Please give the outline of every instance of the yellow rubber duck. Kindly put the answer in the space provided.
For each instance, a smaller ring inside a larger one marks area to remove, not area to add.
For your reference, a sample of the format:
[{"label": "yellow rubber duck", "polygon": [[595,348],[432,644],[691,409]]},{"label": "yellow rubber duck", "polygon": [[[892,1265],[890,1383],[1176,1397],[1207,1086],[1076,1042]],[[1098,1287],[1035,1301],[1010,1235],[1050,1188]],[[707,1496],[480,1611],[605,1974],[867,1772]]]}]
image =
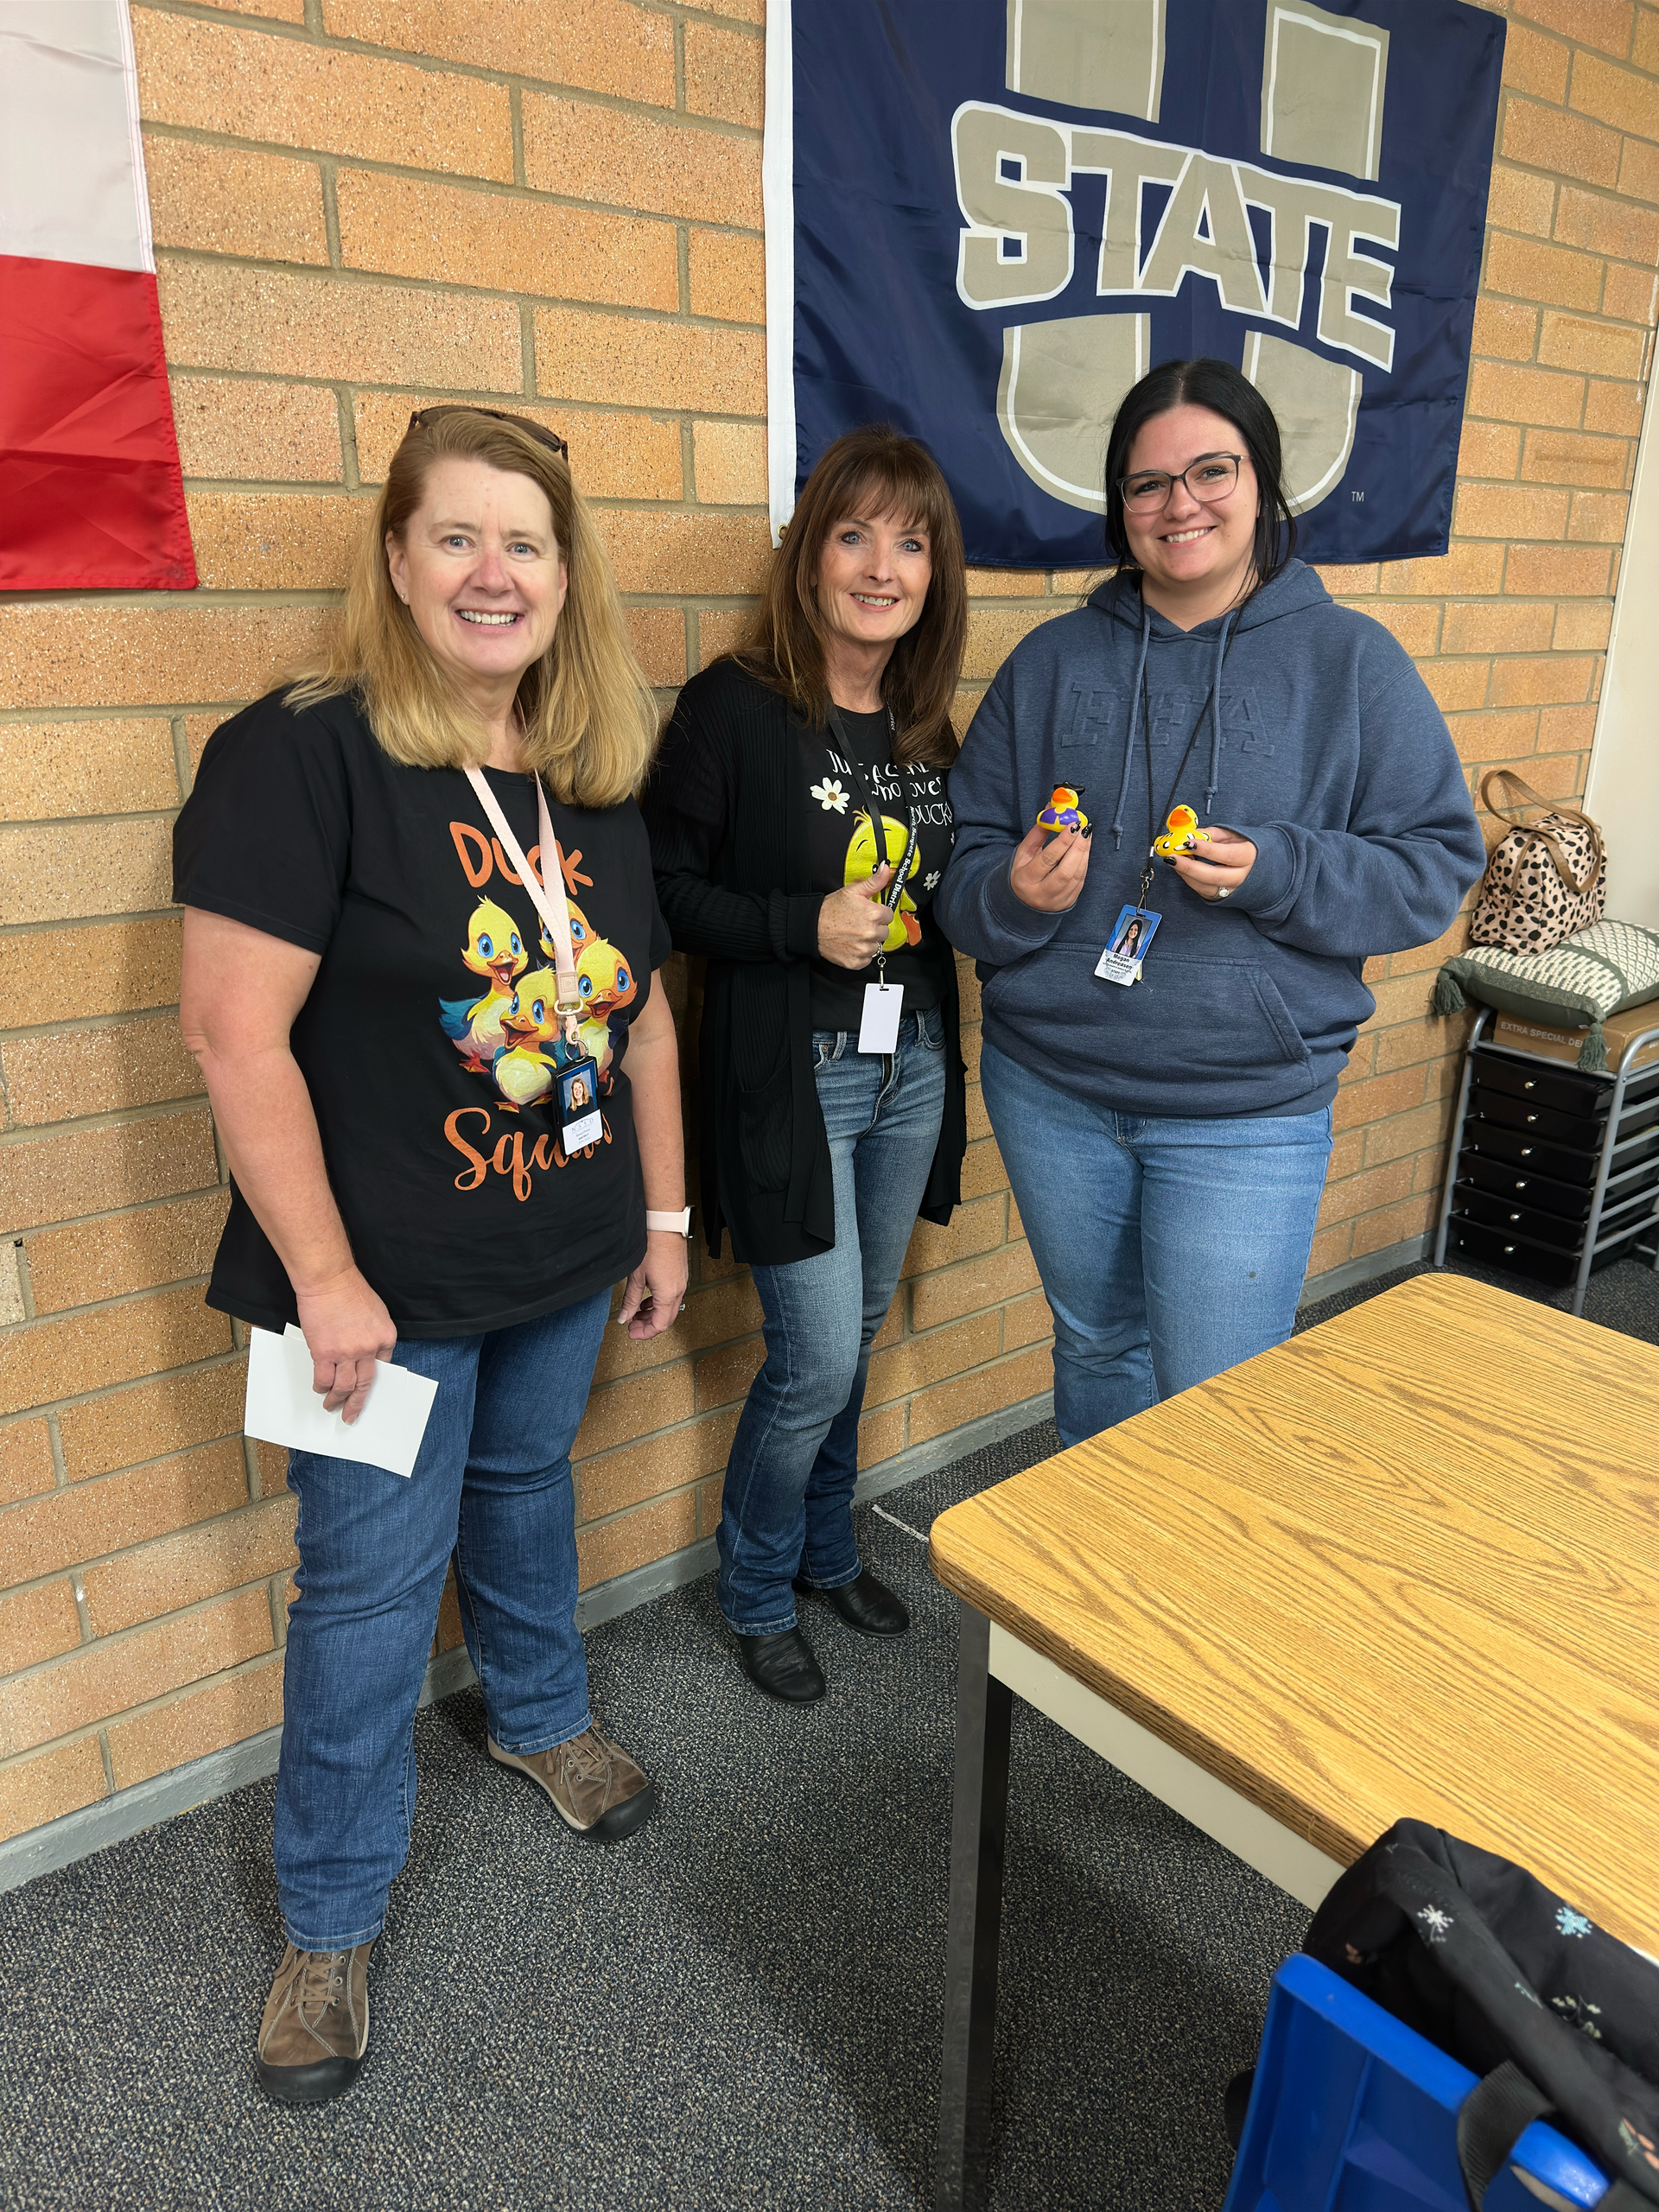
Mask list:
[{"label": "yellow rubber duck", "polygon": [[[861,812],[846,855],[843,880],[846,886],[866,881],[874,874],[878,865],[875,838],[868,812]],[[887,954],[920,942],[920,925],[914,901],[907,891],[900,890],[893,918],[880,950]],[[909,836],[906,826],[884,815],[882,820],[887,863],[896,869],[901,862]],[[906,880],[912,880],[921,863],[919,842]],[[884,899],[891,902],[893,887],[890,882],[883,893]]]},{"label": "yellow rubber duck", "polygon": [[1036,826],[1056,835],[1070,828],[1083,831],[1089,827],[1089,817],[1079,809],[1083,788],[1059,785],[1055,787],[1049,801],[1038,815]]},{"label": "yellow rubber duck", "polygon": [[1211,842],[1208,833],[1198,829],[1197,814],[1189,807],[1179,804],[1167,815],[1166,833],[1156,839],[1152,849],[1153,854],[1170,859],[1179,852],[1192,849],[1198,842]]},{"label": "yellow rubber duck", "polygon": [[557,1071],[556,1063],[539,1048],[556,1039],[561,1021],[556,1009],[557,979],[553,969],[543,968],[524,976],[500,1016],[505,1041],[493,1060],[493,1071],[504,1111],[518,1112],[524,1107],[543,1103],[553,1088]]},{"label": "yellow rubber duck", "polygon": [[469,922],[467,943],[460,955],[466,966],[488,980],[488,988],[479,1000],[440,1001],[440,1023],[462,1055],[465,1065],[474,1072],[487,1073],[505,1041],[500,1016],[512,996],[514,982],[528,965],[528,957],[511,916],[493,900],[481,899]]}]

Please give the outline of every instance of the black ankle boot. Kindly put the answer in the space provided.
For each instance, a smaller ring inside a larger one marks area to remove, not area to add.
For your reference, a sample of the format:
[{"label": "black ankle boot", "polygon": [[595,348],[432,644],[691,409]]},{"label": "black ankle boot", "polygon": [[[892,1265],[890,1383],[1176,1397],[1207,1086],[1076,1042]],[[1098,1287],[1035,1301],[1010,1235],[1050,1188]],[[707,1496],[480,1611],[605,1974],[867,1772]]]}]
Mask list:
[{"label": "black ankle boot", "polygon": [[829,1601],[846,1624],[860,1633],[877,1637],[893,1637],[906,1632],[911,1620],[903,1602],[868,1570],[864,1568],[855,1581],[831,1589],[818,1589],[798,1578],[791,1586],[798,1593],[817,1596]]},{"label": "black ankle boot", "polygon": [[826,1681],[798,1626],[779,1632],[753,1636],[735,1633],[741,1662],[750,1680],[765,1693],[782,1701],[793,1704],[810,1703],[824,1695]]}]

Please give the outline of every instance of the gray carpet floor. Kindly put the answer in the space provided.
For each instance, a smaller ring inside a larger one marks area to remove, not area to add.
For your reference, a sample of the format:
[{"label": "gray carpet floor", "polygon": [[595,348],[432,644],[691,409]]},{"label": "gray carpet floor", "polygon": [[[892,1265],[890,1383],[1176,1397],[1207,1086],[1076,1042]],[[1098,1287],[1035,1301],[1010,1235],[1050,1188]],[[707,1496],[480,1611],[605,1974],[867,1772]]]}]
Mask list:
[{"label": "gray carpet floor", "polygon": [[[804,1615],[832,1682],[827,1699],[802,1713],[765,1701],[738,1675],[705,1580],[593,1630],[588,1640],[597,1705],[661,1783],[662,1811],[642,1834],[609,1851],[571,1839],[531,1784],[486,1761],[477,1693],[461,1693],[418,1718],[422,1790],[412,1855],[374,1959],[371,2061],[347,2098],[309,2114],[284,2112],[259,2095],[249,2061],[253,2029],[282,1942],[269,1852],[272,1784],[257,1784],[0,1897],[0,2205],[39,2212],[248,2208],[250,2212],[622,2212],[622,2208],[916,2208],[930,2203],[941,2007],[956,1634],[954,1604],[928,1574],[921,1538],[936,1512],[1057,1449],[1047,1425],[859,1509],[863,1554],[912,1608],[913,1633],[891,1646],[855,1638],[816,1603]],[[1231,2164],[1220,2117],[1223,2083],[1253,2057],[1273,1967],[1301,1941],[1305,1910],[1028,1709],[1016,1704],[999,2031],[996,2212],[1217,2212]],[[1659,1278],[1628,1262],[1598,1278],[1590,1317],[1659,1343]],[[1397,1275],[1325,1302],[1310,1320],[1374,1294]]]}]

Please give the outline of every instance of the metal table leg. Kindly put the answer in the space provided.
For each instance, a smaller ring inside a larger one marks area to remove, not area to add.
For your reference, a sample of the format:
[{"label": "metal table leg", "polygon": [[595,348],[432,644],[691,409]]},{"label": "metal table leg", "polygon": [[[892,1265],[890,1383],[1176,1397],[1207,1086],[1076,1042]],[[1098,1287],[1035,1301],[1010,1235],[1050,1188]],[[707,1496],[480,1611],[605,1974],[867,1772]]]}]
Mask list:
[{"label": "metal table leg", "polygon": [[961,1605],[957,1737],[948,1923],[944,2024],[935,2212],[974,2212],[985,2202],[989,2127],[994,2091],[993,2066],[1013,1692],[988,1674],[989,1620],[963,1601]]}]

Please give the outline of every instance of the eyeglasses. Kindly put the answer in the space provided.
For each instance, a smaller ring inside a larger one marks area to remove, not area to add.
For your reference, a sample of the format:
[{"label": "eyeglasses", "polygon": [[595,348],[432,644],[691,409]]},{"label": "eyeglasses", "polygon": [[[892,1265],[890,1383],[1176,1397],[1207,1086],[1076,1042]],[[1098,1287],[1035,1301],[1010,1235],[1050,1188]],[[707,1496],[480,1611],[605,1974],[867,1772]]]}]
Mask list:
[{"label": "eyeglasses", "polygon": [[569,448],[566,441],[552,431],[530,419],[500,410],[462,404],[448,404],[426,408],[410,414],[408,429],[428,427],[444,416],[464,413],[485,416],[490,419],[515,425],[543,445],[548,446],[568,462]]},{"label": "eyeglasses", "polygon": [[1217,453],[1202,455],[1175,476],[1160,472],[1142,471],[1118,480],[1125,506],[1134,511],[1150,512],[1162,508],[1176,483],[1183,484],[1192,498],[1205,504],[1219,501],[1236,486],[1241,455],[1236,454]]}]

